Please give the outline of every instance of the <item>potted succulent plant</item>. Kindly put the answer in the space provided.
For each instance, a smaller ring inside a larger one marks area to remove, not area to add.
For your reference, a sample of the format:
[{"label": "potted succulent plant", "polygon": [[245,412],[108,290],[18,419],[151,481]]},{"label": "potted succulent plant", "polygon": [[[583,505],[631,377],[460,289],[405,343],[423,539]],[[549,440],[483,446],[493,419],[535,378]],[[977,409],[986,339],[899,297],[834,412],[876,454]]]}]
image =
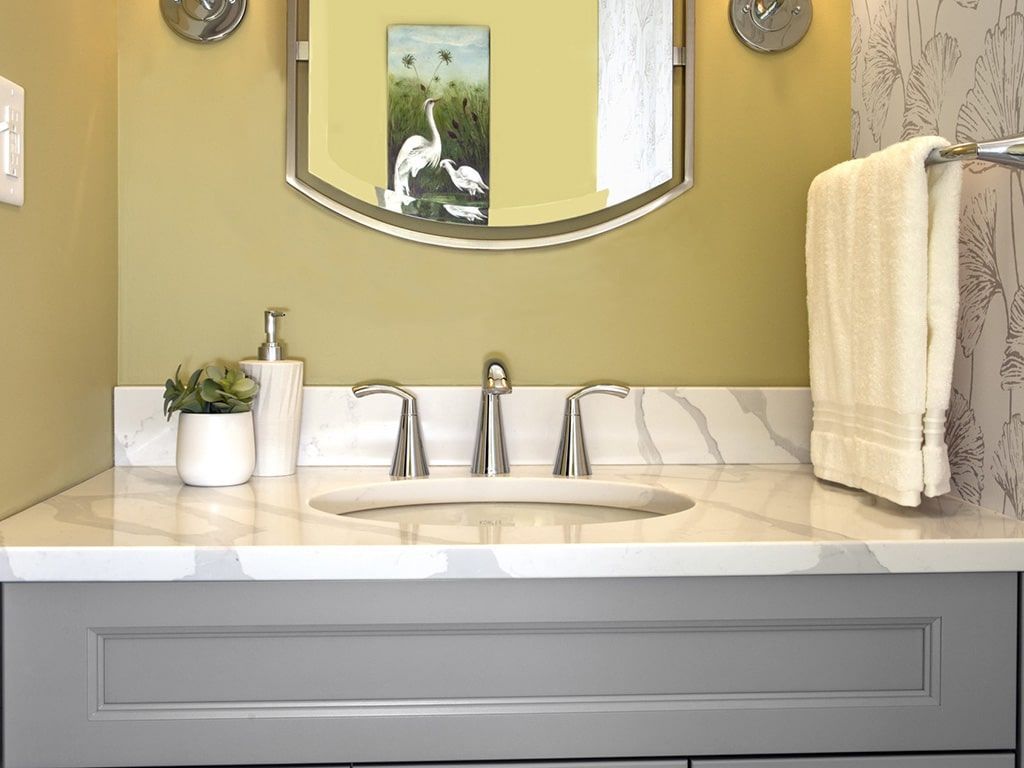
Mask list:
[{"label": "potted succulent plant", "polygon": [[165,385],[163,410],[169,421],[174,412],[179,412],[176,465],[179,476],[185,484],[195,486],[227,486],[243,484],[249,480],[255,468],[255,444],[251,408],[259,387],[240,370],[212,365],[196,370],[186,382],[180,379],[181,366]]}]

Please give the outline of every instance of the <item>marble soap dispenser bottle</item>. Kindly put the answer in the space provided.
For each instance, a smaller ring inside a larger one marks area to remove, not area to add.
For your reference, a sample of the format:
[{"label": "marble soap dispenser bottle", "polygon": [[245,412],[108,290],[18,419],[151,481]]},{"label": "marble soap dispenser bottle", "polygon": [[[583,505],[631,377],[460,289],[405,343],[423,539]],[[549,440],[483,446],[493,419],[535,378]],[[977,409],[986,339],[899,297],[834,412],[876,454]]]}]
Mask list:
[{"label": "marble soap dispenser bottle", "polygon": [[259,347],[257,360],[243,360],[240,365],[246,375],[258,382],[260,387],[253,409],[256,447],[256,464],[254,475],[264,477],[290,476],[296,472],[301,417],[303,382],[303,365],[301,361],[284,359],[283,347],[277,340],[277,327],[279,319],[285,316],[283,312],[269,309],[264,313],[266,340]]}]

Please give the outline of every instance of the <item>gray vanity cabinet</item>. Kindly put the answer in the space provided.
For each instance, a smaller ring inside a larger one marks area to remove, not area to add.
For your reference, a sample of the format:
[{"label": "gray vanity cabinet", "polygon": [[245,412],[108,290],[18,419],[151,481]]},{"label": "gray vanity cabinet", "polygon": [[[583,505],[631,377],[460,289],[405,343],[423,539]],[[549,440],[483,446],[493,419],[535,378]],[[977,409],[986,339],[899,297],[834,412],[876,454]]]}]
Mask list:
[{"label": "gray vanity cabinet", "polygon": [[[700,756],[1013,751],[1016,745],[1017,576],[1013,574],[735,578],[266,583],[6,584],[3,590],[3,768],[463,762],[677,758],[670,766],[748,768],[747,764],[700,762]],[[911,758],[862,758],[860,762],[750,762],[750,768],[919,768]],[[927,758],[938,768],[998,768],[1003,763],[982,758]]]},{"label": "gray vanity cabinet", "polygon": [[692,763],[692,768],[1014,768],[1016,757],[1012,754],[1002,754],[988,755],[966,754],[967,755],[941,755],[811,758],[764,759],[736,760],[699,760]]}]

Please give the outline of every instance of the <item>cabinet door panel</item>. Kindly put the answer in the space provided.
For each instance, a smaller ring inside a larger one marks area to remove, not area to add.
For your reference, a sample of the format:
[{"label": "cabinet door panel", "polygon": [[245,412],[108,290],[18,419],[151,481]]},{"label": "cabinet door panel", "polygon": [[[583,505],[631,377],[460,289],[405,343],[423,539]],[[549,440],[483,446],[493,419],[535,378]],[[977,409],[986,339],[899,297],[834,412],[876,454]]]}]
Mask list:
[{"label": "cabinet door panel", "polygon": [[963,575],[520,581],[328,583],[13,584],[4,586],[4,768],[45,768],[259,764],[667,758],[676,756],[1011,750],[1015,747],[1016,575]]}]

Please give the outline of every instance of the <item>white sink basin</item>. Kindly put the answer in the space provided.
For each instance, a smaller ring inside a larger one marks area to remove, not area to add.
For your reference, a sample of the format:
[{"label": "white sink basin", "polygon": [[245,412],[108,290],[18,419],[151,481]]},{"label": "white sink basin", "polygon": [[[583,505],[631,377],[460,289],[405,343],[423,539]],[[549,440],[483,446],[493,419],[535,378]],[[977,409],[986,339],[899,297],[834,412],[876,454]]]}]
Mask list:
[{"label": "white sink basin", "polygon": [[342,489],[310,499],[311,506],[324,512],[348,517],[398,523],[431,525],[529,527],[603,524],[656,517],[689,509],[695,503],[688,497],[649,485],[556,478],[445,478],[390,482]]}]

